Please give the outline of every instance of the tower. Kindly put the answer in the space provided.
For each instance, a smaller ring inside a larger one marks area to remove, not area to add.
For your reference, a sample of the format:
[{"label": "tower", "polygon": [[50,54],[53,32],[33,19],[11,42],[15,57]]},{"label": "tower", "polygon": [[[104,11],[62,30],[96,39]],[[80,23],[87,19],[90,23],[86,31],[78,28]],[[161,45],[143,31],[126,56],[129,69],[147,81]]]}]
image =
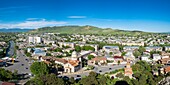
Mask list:
[{"label": "tower", "polygon": [[124,75],[130,77],[128,78],[132,78],[133,71],[132,70],[131,65],[130,67],[130,62],[127,62],[126,67],[125,69],[124,67]]},{"label": "tower", "polygon": [[73,51],[71,57],[72,60],[78,60],[78,55],[76,51]]}]

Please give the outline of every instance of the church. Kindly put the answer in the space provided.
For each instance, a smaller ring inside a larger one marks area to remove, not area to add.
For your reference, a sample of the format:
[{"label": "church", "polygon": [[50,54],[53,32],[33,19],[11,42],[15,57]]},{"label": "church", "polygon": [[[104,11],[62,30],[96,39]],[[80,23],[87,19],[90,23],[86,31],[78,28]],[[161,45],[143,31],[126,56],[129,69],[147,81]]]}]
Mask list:
[{"label": "church", "polygon": [[64,72],[67,73],[75,72],[81,69],[82,68],[81,57],[79,57],[77,52],[75,51],[73,51],[71,56],[72,57],[67,59],[67,63],[65,64],[64,65]]}]

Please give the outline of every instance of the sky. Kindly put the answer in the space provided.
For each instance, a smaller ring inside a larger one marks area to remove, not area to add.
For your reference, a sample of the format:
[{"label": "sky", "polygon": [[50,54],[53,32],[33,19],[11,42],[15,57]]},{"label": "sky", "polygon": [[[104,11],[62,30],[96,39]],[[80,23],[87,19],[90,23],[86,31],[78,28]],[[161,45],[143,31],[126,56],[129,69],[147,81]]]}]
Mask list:
[{"label": "sky", "polygon": [[90,25],[105,28],[119,29],[124,30],[137,30],[149,32],[170,32],[170,0],[0,0],[0,28],[21,28],[26,29],[24,28],[35,29],[47,26],[55,26],[76,25],[81,25],[79,26]]}]

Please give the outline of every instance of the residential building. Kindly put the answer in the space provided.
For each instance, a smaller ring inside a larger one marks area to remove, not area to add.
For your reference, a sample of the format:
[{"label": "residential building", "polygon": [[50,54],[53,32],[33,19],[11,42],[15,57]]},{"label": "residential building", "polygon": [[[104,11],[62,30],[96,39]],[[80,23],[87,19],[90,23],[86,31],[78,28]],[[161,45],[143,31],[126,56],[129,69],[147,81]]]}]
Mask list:
[{"label": "residential building", "polygon": [[153,60],[156,61],[160,60],[161,59],[161,55],[157,54],[153,54]]},{"label": "residential building", "polygon": [[107,62],[107,58],[103,57],[96,57],[91,60],[89,61],[93,64],[97,64],[100,65],[108,63]]},{"label": "residential building", "polygon": [[41,37],[28,37],[28,42],[30,43],[37,44],[42,42],[42,41]]}]

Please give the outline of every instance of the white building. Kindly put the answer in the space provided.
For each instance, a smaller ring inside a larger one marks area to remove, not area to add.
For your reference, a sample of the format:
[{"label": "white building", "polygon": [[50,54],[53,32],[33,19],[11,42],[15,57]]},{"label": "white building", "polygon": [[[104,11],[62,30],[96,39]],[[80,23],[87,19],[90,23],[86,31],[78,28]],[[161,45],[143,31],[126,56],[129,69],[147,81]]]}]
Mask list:
[{"label": "white building", "polygon": [[157,54],[153,54],[153,60],[156,61],[160,60],[161,59],[161,55]]},{"label": "white building", "polygon": [[141,60],[148,62],[150,61],[149,58],[149,56],[143,56],[142,55]]},{"label": "white building", "polygon": [[119,47],[117,46],[103,46],[103,49],[104,51],[110,53],[108,52],[112,52],[116,50],[117,51],[119,51]]},{"label": "white building", "polygon": [[30,43],[37,44],[42,42],[42,41],[41,37],[28,37],[28,42]]}]

